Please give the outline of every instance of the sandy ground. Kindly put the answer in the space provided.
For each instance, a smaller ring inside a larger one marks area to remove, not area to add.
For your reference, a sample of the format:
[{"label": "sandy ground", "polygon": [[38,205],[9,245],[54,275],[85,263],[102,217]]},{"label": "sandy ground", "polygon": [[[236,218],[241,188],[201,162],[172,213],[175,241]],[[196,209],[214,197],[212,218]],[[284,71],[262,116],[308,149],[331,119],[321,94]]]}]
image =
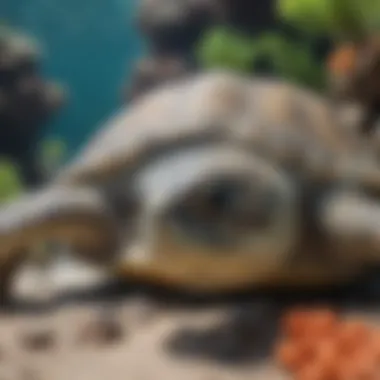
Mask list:
[{"label": "sandy ground", "polygon": [[[100,291],[90,290],[86,291],[70,290],[70,296],[49,298],[56,304],[40,301],[37,308],[27,307],[24,303],[16,309],[2,311],[0,315],[0,380],[126,380],[180,379],[185,380],[243,380],[247,379],[266,380],[284,380],[286,376],[280,369],[276,368],[271,360],[271,352],[281,308],[272,301],[254,296],[238,300],[190,302],[179,300],[177,296],[158,295],[145,290],[133,291],[125,287],[107,286]],[[363,314],[373,323],[378,324],[376,308],[372,308]],[[363,310],[355,305],[354,310]]]},{"label": "sandy ground", "polygon": [[[106,378],[117,380],[126,379],[147,380],[160,378],[173,379],[227,380],[232,379],[282,379],[281,374],[263,360],[248,360],[238,363],[231,360],[235,347],[223,333],[217,330],[220,324],[220,311],[211,310],[199,312],[169,311],[160,311],[149,321],[142,316],[132,316],[127,304],[117,322],[101,320],[95,311],[82,307],[68,307],[48,316],[32,317],[2,317],[0,327],[2,356],[0,368],[0,378],[12,380],[25,379],[51,379],[62,380],[81,379],[102,380]],[[109,331],[109,335],[95,329],[105,329],[99,325],[106,322],[120,324],[113,333]]]}]

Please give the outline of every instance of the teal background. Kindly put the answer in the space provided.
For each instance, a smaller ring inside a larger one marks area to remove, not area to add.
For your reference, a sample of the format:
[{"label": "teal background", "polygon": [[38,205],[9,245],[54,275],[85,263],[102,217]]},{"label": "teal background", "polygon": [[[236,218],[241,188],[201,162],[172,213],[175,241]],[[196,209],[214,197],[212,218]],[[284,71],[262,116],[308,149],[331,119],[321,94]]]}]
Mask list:
[{"label": "teal background", "polygon": [[137,0],[0,0],[0,19],[37,37],[46,53],[41,69],[46,75],[67,85],[70,91],[69,102],[56,118],[46,127],[43,137],[58,137],[65,140],[70,155],[78,149],[101,123],[109,115],[120,106],[120,90],[130,71],[132,63],[143,52],[142,42],[134,23]]}]

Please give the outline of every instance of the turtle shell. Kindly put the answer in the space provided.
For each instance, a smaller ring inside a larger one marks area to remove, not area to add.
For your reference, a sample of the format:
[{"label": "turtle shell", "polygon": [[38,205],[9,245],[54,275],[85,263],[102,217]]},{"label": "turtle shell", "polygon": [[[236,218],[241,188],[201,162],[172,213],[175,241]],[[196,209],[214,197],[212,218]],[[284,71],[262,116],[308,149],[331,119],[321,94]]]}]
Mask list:
[{"label": "turtle shell", "polygon": [[[377,161],[370,161],[370,149],[349,129],[340,124],[335,111],[325,99],[315,94],[287,83],[273,80],[252,78],[221,72],[202,74],[163,86],[141,98],[113,118],[97,134],[76,160],[59,174],[56,180],[70,188],[86,185],[92,187],[112,185],[118,188],[120,182],[132,177],[146,163],[150,164],[162,154],[194,144],[229,144],[254,150],[255,155],[260,155],[274,167],[286,168],[282,174],[286,175],[291,169],[290,181],[297,175],[296,184],[306,184],[306,191],[312,188],[314,180],[335,181],[338,185],[347,180],[362,184],[364,179],[371,181],[380,189],[380,177]],[[248,284],[262,282],[269,285],[320,283],[325,284],[331,280],[340,282],[361,270],[361,266],[332,265],[318,254],[314,255],[319,246],[300,241],[301,247],[311,247],[311,253],[298,262],[299,256],[290,264],[267,276],[262,276],[261,262],[258,266],[257,256],[227,255],[216,260],[214,255],[204,254],[200,251],[193,255],[194,246],[174,243],[170,237],[166,235],[165,226],[158,226],[162,237],[160,250],[167,253],[150,257],[141,266],[140,248],[128,245],[119,247],[122,254],[114,264],[116,275],[131,278],[145,279],[159,283],[204,291],[226,290],[243,288]],[[180,244],[183,254],[178,254]],[[303,182],[297,180],[304,175]],[[209,273],[213,267],[213,278]]]},{"label": "turtle shell", "polygon": [[333,108],[323,97],[285,82],[268,79],[249,78],[225,72],[215,72],[202,74],[163,86],[148,94],[118,113],[102,128],[73,162],[58,175],[57,181],[72,184],[99,184],[105,181],[111,181],[117,176],[139,167],[142,163],[169,149],[177,149],[184,145],[223,141],[239,142],[253,147],[259,152],[300,172],[324,175],[332,169],[333,163],[342,162],[349,158],[368,155],[356,136],[341,125]]}]

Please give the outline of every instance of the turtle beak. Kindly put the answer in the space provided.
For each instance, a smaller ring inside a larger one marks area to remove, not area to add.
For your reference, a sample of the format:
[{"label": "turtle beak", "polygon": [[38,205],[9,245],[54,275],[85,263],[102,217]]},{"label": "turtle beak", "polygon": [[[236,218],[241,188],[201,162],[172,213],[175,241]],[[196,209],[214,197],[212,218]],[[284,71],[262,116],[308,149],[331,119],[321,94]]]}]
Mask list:
[{"label": "turtle beak", "polygon": [[60,242],[70,245],[75,252],[91,254],[93,260],[98,252],[102,254],[96,258],[109,258],[116,242],[116,235],[112,217],[106,208],[100,195],[88,189],[74,189],[62,187],[54,187],[34,193],[29,193],[12,203],[3,205],[0,209],[0,290],[3,296],[7,293],[15,271],[22,260],[26,258],[27,252],[36,245],[49,241]]}]

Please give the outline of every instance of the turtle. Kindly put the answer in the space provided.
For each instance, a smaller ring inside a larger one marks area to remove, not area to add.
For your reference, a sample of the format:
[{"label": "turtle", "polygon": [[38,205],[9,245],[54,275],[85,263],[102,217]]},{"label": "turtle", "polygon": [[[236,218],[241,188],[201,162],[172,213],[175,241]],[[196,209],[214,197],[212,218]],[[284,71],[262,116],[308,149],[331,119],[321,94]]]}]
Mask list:
[{"label": "turtle", "polygon": [[204,294],[211,294],[244,290],[250,287],[319,287],[348,282],[372,270],[380,259],[379,231],[380,211],[379,197],[380,171],[376,157],[364,142],[341,123],[334,109],[324,97],[309,90],[275,78],[254,77],[219,70],[201,73],[160,86],[111,116],[76,157],[61,169],[50,183],[0,207],[0,274],[2,294],[5,300],[18,266],[27,258],[35,244],[52,241],[69,244],[75,252],[118,277],[146,281],[157,285]]}]

